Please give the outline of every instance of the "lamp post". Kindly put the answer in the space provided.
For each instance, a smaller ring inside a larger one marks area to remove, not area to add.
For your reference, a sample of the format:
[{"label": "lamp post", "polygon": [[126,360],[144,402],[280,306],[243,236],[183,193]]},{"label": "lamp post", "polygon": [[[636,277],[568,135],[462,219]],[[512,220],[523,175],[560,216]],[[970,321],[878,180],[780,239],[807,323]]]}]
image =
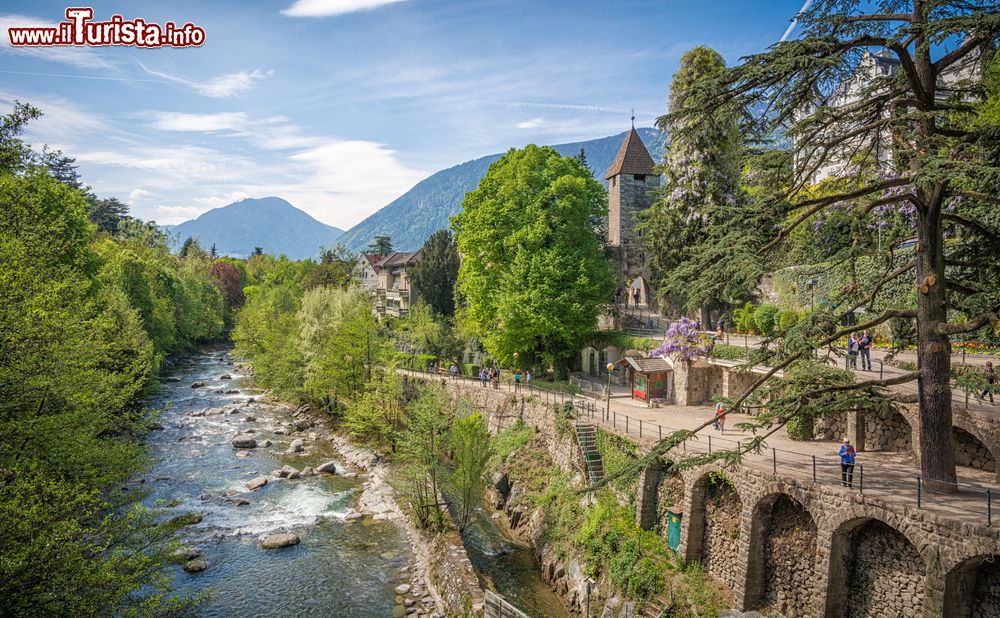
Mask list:
[{"label": "lamp post", "polygon": [[809,288],[811,296],[811,312],[815,312],[815,286],[818,282],[817,278],[812,278],[807,281],[807,287]]},{"label": "lamp post", "polygon": [[608,371],[607,394],[607,404],[606,408],[605,421],[610,420],[610,411],[611,389],[611,383],[612,373],[615,367],[614,364],[609,362],[606,367]]}]

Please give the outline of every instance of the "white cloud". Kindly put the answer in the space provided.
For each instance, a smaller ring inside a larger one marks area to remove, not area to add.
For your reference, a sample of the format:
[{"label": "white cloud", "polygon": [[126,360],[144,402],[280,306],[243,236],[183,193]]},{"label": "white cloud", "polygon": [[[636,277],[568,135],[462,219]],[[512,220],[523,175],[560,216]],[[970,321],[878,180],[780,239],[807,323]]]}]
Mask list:
[{"label": "white cloud", "polygon": [[228,98],[250,89],[257,81],[273,74],[273,70],[264,71],[259,69],[224,74],[205,81],[200,81],[150,68],[137,59],[138,66],[147,73],[156,77],[181,85],[202,95],[213,98]]},{"label": "white cloud", "polygon": [[225,194],[199,197],[193,200],[197,203],[210,208],[215,208],[225,206],[232,203],[249,197],[248,193],[241,191],[233,191]]},{"label": "white cloud", "polygon": [[0,48],[5,52],[38,57],[46,60],[75,66],[80,68],[101,69],[112,68],[112,64],[100,56],[95,49],[87,47],[63,46],[13,47],[10,42],[8,27],[40,27],[47,28],[56,27],[57,23],[30,16],[19,14],[0,14]]},{"label": "white cloud", "polygon": [[158,205],[149,210],[153,220],[160,224],[171,225],[179,224],[191,219],[195,218],[204,212],[204,209],[191,206],[180,206]]},{"label": "white cloud", "polygon": [[128,201],[133,202],[142,201],[150,199],[153,195],[152,193],[144,189],[136,188],[131,191],[128,196]]},{"label": "white cloud", "polygon": [[216,132],[226,130],[236,130],[245,127],[248,121],[246,114],[241,112],[208,114],[165,112],[156,112],[153,124],[155,128],[164,131],[195,132]]},{"label": "white cloud", "polygon": [[360,11],[370,10],[385,5],[397,3],[404,0],[296,0],[287,8],[281,11],[283,15],[294,17],[330,17]]},{"label": "white cloud", "polygon": [[532,129],[537,128],[545,124],[545,120],[542,118],[536,118],[529,120],[520,122],[516,124],[516,128],[521,129]]},{"label": "white cloud", "polygon": [[[53,146],[71,136],[75,138],[100,135],[104,135],[111,129],[103,119],[82,109],[75,104],[61,97],[23,93],[16,93],[0,90],[0,105],[5,109],[12,108],[15,100],[34,105],[43,113],[42,117],[29,123],[26,131],[29,142],[33,142],[39,147],[43,143]],[[70,151],[65,152],[72,156]]]}]

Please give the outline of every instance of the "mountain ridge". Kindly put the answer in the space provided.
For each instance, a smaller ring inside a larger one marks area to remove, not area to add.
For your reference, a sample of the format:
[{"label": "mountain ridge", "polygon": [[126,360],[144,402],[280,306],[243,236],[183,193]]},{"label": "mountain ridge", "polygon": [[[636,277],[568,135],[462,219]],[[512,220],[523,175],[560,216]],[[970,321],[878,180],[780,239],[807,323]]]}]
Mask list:
[{"label": "mountain ridge", "polygon": [[279,197],[270,196],[261,198],[247,198],[203,213],[195,219],[176,225],[163,227],[173,238],[173,243],[176,249],[189,237],[196,238],[206,251],[214,244],[219,254],[234,257],[248,257],[258,245],[266,252],[277,255],[284,254],[293,259],[303,259],[318,256],[321,247],[332,246],[344,232],[340,229],[323,223]]}]

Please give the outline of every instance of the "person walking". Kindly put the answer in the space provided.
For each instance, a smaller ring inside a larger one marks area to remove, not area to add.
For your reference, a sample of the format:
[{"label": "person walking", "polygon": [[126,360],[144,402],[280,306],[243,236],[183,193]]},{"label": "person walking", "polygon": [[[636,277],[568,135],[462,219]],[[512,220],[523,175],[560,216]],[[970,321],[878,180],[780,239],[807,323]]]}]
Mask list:
[{"label": "person walking", "polygon": [[514,378],[515,392],[519,392],[521,388],[521,381],[522,375],[520,369],[516,369],[514,373]]},{"label": "person walking", "polygon": [[715,419],[713,423],[713,427],[718,431],[724,432],[725,418],[725,408],[721,402],[717,402],[715,405]]},{"label": "person walking", "polygon": [[633,306],[638,309],[639,304],[640,292],[638,288],[633,288],[632,294],[633,298]]},{"label": "person walking", "polygon": [[495,390],[499,390],[500,376],[500,371],[498,367],[494,367],[492,380],[493,382],[493,386]]},{"label": "person walking", "polygon": [[487,371],[485,368],[481,368],[479,376],[480,377],[481,385],[484,389],[486,387],[487,383]]},{"label": "person walking", "polygon": [[979,400],[983,400],[988,393],[991,404],[994,403],[993,394],[993,387],[996,383],[996,374],[992,362],[987,362],[985,365],[984,372],[986,379],[986,386],[983,391],[979,396]]},{"label": "person walking", "polygon": [[864,333],[859,340],[859,348],[862,370],[868,371],[872,371],[871,362],[871,350],[873,342],[873,338],[869,330],[865,330]]},{"label": "person walking", "polygon": [[853,474],[856,458],[856,451],[854,447],[850,442],[849,438],[845,437],[839,451],[841,465],[842,479],[842,485],[849,488],[853,488]]},{"label": "person walking", "polygon": [[449,369],[452,381],[456,380],[456,379],[458,372],[458,368],[456,364],[452,363]]},{"label": "person walking", "polygon": [[858,354],[859,338],[857,333],[853,333],[848,337],[847,357],[848,369],[857,369],[857,358]]},{"label": "person walking", "polygon": [[526,382],[530,388],[530,386],[533,378],[533,374],[531,370],[530,369],[526,371]]}]

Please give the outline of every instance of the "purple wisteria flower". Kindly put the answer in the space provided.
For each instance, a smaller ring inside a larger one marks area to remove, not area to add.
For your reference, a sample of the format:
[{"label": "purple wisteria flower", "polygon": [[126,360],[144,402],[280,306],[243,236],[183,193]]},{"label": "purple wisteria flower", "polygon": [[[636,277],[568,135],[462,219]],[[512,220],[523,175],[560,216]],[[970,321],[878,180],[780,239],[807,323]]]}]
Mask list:
[{"label": "purple wisteria flower", "polygon": [[652,357],[664,357],[669,355],[682,360],[689,360],[699,355],[707,355],[713,347],[711,340],[697,329],[697,323],[689,318],[683,317],[671,323],[666,332],[663,344],[652,352]]}]

